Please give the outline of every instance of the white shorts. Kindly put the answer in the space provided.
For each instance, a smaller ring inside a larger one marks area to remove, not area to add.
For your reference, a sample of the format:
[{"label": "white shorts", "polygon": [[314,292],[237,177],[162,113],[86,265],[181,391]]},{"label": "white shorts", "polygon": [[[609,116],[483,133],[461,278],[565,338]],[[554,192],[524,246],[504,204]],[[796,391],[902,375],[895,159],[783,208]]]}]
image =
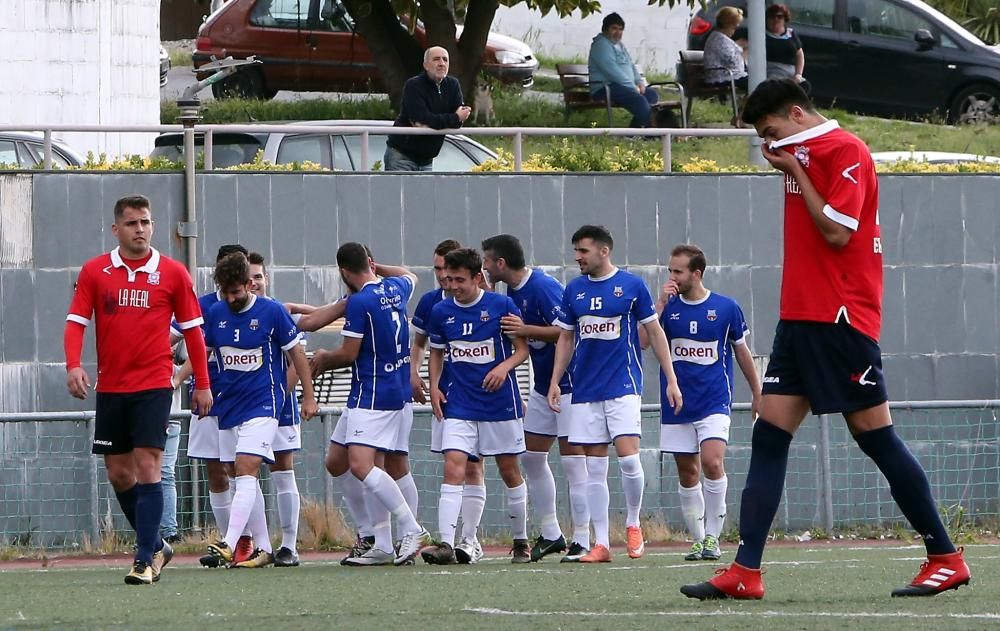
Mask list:
[{"label": "white shorts", "polygon": [[[372,410],[360,408],[351,408],[347,415],[343,435],[343,444],[347,446],[354,445],[368,446],[383,451],[393,451],[397,444],[401,427],[404,423],[404,410]],[[337,438],[337,429],[334,434]]]},{"label": "white shorts", "polygon": [[703,419],[689,423],[677,424],[660,424],[660,450],[663,452],[681,454],[700,454],[700,445],[707,440],[718,439],[728,444],[731,421],[729,416],[722,414],[713,414]]},{"label": "white shorts", "polygon": [[409,454],[409,448],[410,436],[413,424],[413,403],[409,402],[404,405],[401,421],[397,433],[395,445],[391,451],[394,453],[405,454]]},{"label": "white shorts", "polygon": [[444,422],[432,414],[430,418],[431,426],[431,440],[430,451],[434,453],[441,453],[442,451],[441,447],[442,441]]},{"label": "white shorts", "polygon": [[288,426],[279,426],[276,431],[273,442],[273,452],[284,452],[301,450],[301,439],[300,424]]},{"label": "white shorts", "polygon": [[576,422],[580,422],[580,417],[587,414],[585,405],[580,404],[572,405],[572,394],[565,394],[561,396],[561,410],[558,414],[550,408],[546,397],[532,390],[527,403],[524,421],[524,432],[545,436],[564,438],[569,436],[571,426]]},{"label": "white shorts", "polygon": [[220,456],[220,431],[218,427],[218,417],[210,416],[200,418],[196,415],[192,414],[189,427],[189,433],[187,451],[187,458],[211,460],[218,460]]},{"label": "white shorts", "polygon": [[472,457],[481,456],[514,455],[523,453],[525,449],[522,419],[503,421],[470,421],[446,418],[442,422],[441,450],[444,452],[452,450],[461,451]]},{"label": "white shorts", "polygon": [[349,408],[343,408],[342,412],[338,419],[330,438],[330,442],[346,447],[347,428],[349,411]]},{"label": "white shorts", "polygon": [[270,417],[256,417],[232,428],[220,430],[220,462],[235,462],[236,456],[241,454],[259,456],[269,464],[274,464],[274,455],[273,444],[278,425],[278,419]]},{"label": "white shorts", "polygon": [[634,436],[641,437],[641,398],[637,395],[628,395],[614,399],[576,404],[584,410],[572,424],[568,439],[570,443],[581,444],[607,444],[621,436]]}]

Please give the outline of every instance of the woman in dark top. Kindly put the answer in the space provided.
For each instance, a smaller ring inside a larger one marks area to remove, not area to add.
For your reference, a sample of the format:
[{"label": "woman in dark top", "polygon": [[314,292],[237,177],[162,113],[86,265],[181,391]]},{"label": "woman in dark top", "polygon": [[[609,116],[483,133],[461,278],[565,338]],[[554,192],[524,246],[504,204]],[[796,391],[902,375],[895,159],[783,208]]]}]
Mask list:
[{"label": "woman in dark top", "polygon": [[792,16],[787,6],[780,4],[774,4],[767,7],[765,14],[766,22],[766,43],[767,79],[793,79],[809,92],[809,84],[803,78],[805,60],[801,42],[798,36],[788,24]]}]

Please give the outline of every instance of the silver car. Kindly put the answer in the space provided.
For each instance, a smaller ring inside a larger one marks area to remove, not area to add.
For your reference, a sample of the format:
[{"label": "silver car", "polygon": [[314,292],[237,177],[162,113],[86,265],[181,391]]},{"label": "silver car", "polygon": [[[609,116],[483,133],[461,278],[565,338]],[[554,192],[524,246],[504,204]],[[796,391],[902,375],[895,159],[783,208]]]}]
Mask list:
[{"label": "silver car", "polygon": [[[43,163],[44,155],[44,137],[42,133],[26,132],[0,132],[0,169],[31,169],[36,168]],[[52,168],[80,167],[86,161],[80,154],[63,143],[53,140],[52,145]]]}]

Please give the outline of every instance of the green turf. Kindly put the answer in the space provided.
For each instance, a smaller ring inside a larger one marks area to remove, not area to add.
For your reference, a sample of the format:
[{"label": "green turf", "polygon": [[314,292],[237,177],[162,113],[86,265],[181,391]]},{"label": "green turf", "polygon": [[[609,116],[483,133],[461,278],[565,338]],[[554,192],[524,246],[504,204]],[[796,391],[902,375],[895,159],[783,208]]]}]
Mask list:
[{"label": "green turf", "polygon": [[205,625],[233,628],[318,628],[369,629],[374,627],[443,630],[477,628],[663,629],[690,622],[703,629],[774,631],[785,629],[982,629],[1000,626],[1000,607],[996,577],[1000,576],[1000,546],[973,546],[965,553],[975,575],[972,586],[929,599],[891,599],[888,591],[909,581],[918,568],[923,549],[914,547],[866,548],[818,546],[769,549],[764,601],[703,603],[684,598],[676,591],[681,583],[703,581],[711,575],[714,564],[682,562],[680,551],[651,551],[643,560],[629,560],[621,552],[610,566],[561,565],[554,558],[526,566],[512,566],[502,558],[475,566],[350,569],[331,563],[310,563],[296,569],[220,570],[170,566],[159,585],[132,587],[122,584],[125,569],[74,568],[0,571],[0,628],[84,628],[107,627],[194,629]]}]

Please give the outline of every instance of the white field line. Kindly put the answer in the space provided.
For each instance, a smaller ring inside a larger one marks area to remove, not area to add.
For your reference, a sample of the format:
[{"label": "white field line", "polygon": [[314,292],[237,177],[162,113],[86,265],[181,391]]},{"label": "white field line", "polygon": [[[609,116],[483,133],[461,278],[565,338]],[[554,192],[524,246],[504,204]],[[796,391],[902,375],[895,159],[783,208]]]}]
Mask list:
[{"label": "white field line", "polygon": [[552,611],[522,611],[493,608],[463,608],[464,612],[488,615],[501,615],[521,617],[559,616],[572,617],[597,617],[620,618],[643,617],[689,617],[693,618],[716,617],[775,618],[810,618],[863,619],[951,619],[974,620],[1000,620],[1000,613],[965,614],[961,613],[924,614],[909,612],[879,612],[875,613],[853,612],[828,612],[821,611],[799,612],[766,611],[756,612],[727,610],[709,611],[698,610],[684,611],[624,612]]}]

